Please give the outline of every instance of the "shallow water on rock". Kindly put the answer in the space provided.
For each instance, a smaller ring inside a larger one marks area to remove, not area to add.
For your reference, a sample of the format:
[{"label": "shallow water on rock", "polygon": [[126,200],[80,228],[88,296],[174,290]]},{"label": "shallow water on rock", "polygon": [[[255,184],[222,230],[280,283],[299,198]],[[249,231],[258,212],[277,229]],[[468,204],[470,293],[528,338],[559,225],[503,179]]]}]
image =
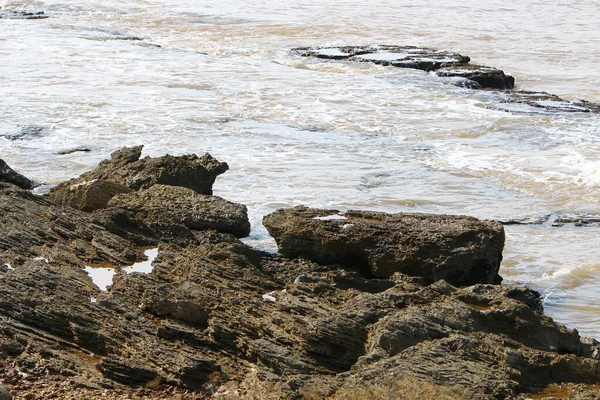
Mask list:
[{"label": "shallow water on rock", "polygon": [[[189,0],[133,1],[52,0],[30,1],[0,0],[2,11],[42,11],[50,18],[37,20],[1,19],[0,29],[0,157],[20,173],[51,184],[79,175],[123,145],[145,144],[144,156],[209,152],[232,168],[215,183],[215,194],[247,205],[254,228],[248,243],[271,251],[276,248],[260,223],[262,216],[276,209],[301,204],[322,208],[449,213],[501,219],[536,218],[552,213],[600,214],[600,114],[550,113],[522,104],[500,103],[493,93],[455,87],[451,78],[440,78],[422,71],[381,66],[368,63],[336,62],[302,57],[289,51],[294,47],[385,44],[426,46],[470,56],[473,63],[499,68],[516,78],[517,89],[546,91],[570,100],[600,101],[599,48],[597,40],[597,6],[594,2],[494,1],[480,4],[466,1],[440,2],[303,0],[288,2],[268,0],[232,1],[201,4]],[[548,314],[585,334],[600,337],[597,304],[598,229],[593,227],[507,226],[507,244],[501,273],[507,282],[524,282],[545,293]],[[92,151],[59,154],[83,146]]]}]

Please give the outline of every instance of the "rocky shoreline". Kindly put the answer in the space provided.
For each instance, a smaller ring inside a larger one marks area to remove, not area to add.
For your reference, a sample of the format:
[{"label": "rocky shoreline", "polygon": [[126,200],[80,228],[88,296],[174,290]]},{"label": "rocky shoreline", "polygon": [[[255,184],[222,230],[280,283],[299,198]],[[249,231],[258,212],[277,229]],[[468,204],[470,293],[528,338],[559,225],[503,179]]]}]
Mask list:
[{"label": "rocky shoreline", "polygon": [[494,67],[474,64],[470,64],[471,58],[460,54],[443,50],[411,46],[383,45],[372,45],[368,46],[302,47],[292,49],[291,53],[304,57],[311,57],[327,61],[346,62],[367,62],[379,65],[422,70],[441,78],[447,78],[454,85],[470,89],[487,91],[486,107],[504,111],[528,113],[600,113],[600,103],[583,100],[565,100],[556,95],[544,92],[515,90],[515,78]]},{"label": "rocky shoreline", "polygon": [[[280,255],[267,254],[247,246],[238,239],[250,233],[246,207],[212,195],[212,183],[229,167],[211,156],[140,158],[142,147],[122,148],[92,171],[55,187],[45,196],[32,195],[30,182],[2,163],[0,185],[0,383],[6,387],[0,398],[42,399],[49,398],[190,398],[413,398],[416,392],[452,399],[539,398],[557,388],[572,399],[594,399],[600,395],[595,384],[600,383],[600,344],[544,316],[540,294],[525,287],[500,284],[499,270],[504,239],[502,223],[457,216],[312,209],[300,206],[266,215],[263,222],[278,243]],[[128,266],[144,261],[148,248],[158,249],[150,272],[130,273]],[[110,286],[104,291],[95,283],[94,271],[112,271]]]}]

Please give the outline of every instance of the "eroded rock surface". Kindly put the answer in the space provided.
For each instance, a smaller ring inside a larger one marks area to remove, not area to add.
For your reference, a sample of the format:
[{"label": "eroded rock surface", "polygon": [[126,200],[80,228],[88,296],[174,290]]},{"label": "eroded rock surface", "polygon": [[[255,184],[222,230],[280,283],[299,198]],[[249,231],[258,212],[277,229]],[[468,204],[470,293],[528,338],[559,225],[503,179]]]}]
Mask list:
[{"label": "eroded rock surface", "polygon": [[200,230],[213,229],[223,233],[230,233],[238,237],[246,237],[250,232],[250,223],[248,219],[246,206],[230,202],[219,197],[199,194],[188,188],[157,184],[139,191],[115,196],[108,203],[109,207],[119,208],[132,212],[134,216],[144,222],[148,227],[156,227],[157,232],[166,228],[170,224],[181,224],[191,230]]},{"label": "eroded rock surface", "polygon": [[156,158],[147,157],[140,159],[143,146],[120,149],[111,154],[111,159],[101,162],[97,168],[83,174],[78,178],[62,183],[50,191],[50,197],[58,201],[62,198],[69,198],[69,194],[63,195],[58,192],[69,192],[74,185],[96,180],[107,181],[119,184],[134,190],[146,189],[155,184],[160,184],[187,187],[201,194],[212,194],[212,186],[217,176],[227,171],[229,166],[225,163],[220,162],[207,153],[202,158],[195,155],[173,156],[168,155]]},{"label": "eroded rock surface", "polygon": [[351,267],[360,268],[380,278],[387,278],[398,272],[413,276],[420,276],[431,282],[442,279],[457,285],[471,285],[477,283],[498,283],[502,280],[498,274],[504,242],[504,232],[500,222],[482,221],[469,217],[417,214],[390,214],[371,212],[351,211],[341,214],[336,210],[323,210],[297,207],[292,209],[282,209],[265,217],[263,223],[277,242],[281,254],[287,257],[302,257],[323,263],[338,263]]},{"label": "eroded rock surface", "polygon": [[92,180],[75,183],[70,186],[66,185],[60,189],[52,190],[48,197],[55,203],[67,206],[88,212],[100,209],[106,207],[108,202],[116,195],[122,193],[128,193],[133,191],[133,190],[118,183],[105,180],[95,179]]},{"label": "eroded rock surface", "polygon": [[126,264],[135,261],[138,253],[132,243],[109,232],[88,214],[72,209],[65,209],[27,191],[7,183],[0,183],[0,251],[5,261],[16,267],[34,258],[38,258],[78,265],[109,262]]},{"label": "eroded rock surface", "polygon": [[[524,287],[483,284],[500,280],[497,271],[504,239],[501,224],[465,217],[389,214],[356,211],[344,213],[300,207],[271,214],[264,221],[279,240],[283,256],[320,255],[311,260],[270,255],[248,247],[233,236],[202,225],[206,219],[216,228],[240,223],[240,230],[247,230],[244,207],[185,188],[155,184],[146,189],[115,195],[106,206],[90,214],[68,207],[62,207],[7,183],[0,183],[0,357],[0,377],[11,393],[41,393],[45,396],[99,398],[164,398],[175,393],[182,398],[281,398],[341,398],[366,386],[386,389],[405,379],[416,379],[424,385],[461,386],[455,398],[504,399],[539,390],[553,384],[573,383],[579,399],[598,394],[584,384],[600,383],[600,346],[594,339],[587,339],[544,316],[540,294]],[[93,260],[116,269],[114,280],[106,292],[99,289],[82,267]],[[159,246],[150,273],[128,273],[123,267],[142,258],[139,244]],[[121,151],[111,165],[136,163],[139,155]],[[233,215],[223,223],[210,207],[214,204]],[[185,230],[183,236],[171,231],[178,226]]]}]

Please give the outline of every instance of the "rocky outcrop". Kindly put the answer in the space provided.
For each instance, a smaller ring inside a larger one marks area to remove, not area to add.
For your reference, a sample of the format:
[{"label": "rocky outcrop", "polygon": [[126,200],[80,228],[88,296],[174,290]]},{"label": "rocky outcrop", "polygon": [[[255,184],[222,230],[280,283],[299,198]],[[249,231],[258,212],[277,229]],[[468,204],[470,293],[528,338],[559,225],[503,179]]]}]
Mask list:
[{"label": "rocky outcrop", "polygon": [[412,68],[427,71],[434,71],[444,66],[465,64],[469,62],[469,58],[454,52],[409,46],[372,45],[372,46],[317,47],[306,47],[293,49],[294,52],[303,56],[310,56],[324,59],[339,60],[345,60],[359,62],[370,62],[375,64],[405,68]]},{"label": "rocky outcrop", "polygon": [[505,111],[527,113],[562,113],[583,112],[600,113],[600,103],[583,100],[565,100],[555,95],[543,92],[525,91],[513,91],[515,84],[515,78],[496,68],[482,65],[470,64],[470,57],[448,51],[410,46],[376,45],[368,46],[303,47],[291,49],[293,53],[305,57],[312,57],[326,60],[356,62],[368,62],[380,65],[416,69],[430,72],[434,75],[443,78],[449,78],[449,81],[458,86],[471,89],[495,89],[491,96],[485,95],[487,107]]},{"label": "rocky outcrop", "polygon": [[491,97],[491,101],[488,107],[509,111],[527,113],[572,113],[576,112],[595,113],[600,113],[600,103],[593,102],[582,100],[565,100],[556,95],[544,92],[526,91],[513,91],[507,94],[501,93]]},{"label": "rocky outcrop", "polygon": [[173,230],[177,227],[168,228],[169,224],[178,226],[182,225],[189,230],[203,230],[212,229],[224,233],[230,233],[238,237],[246,237],[250,232],[250,224],[245,206],[227,201],[219,197],[199,194],[188,188],[156,184],[147,189],[136,192],[117,195],[108,202],[108,206],[133,212],[134,217],[142,221],[147,227],[154,228],[159,234],[161,230]]},{"label": "rocky outcrop", "polygon": [[199,157],[195,155],[173,156],[168,155],[157,158],[146,157],[140,160],[143,145],[119,150],[111,154],[111,159],[101,162],[97,168],[83,174],[78,178],[63,183],[52,189],[49,194],[50,199],[65,205],[77,204],[79,202],[73,199],[74,194],[72,188],[96,180],[112,182],[124,186],[133,190],[146,189],[156,184],[160,184],[187,187],[201,194],[212,195],[212,186],[217,176],[228,170],[228,165],[218,161],[209,154]]},{"label": "rocky outcrop", "polygon": [[38,185],[37,183],[18,173],[8,166],[4,160],[0,159],[0,182],[6,182],[17,186],[23,189],[32,189]]},{"label": "rocky outcrop", "polygon": [[[501,224],[462,217],[321,210],[298,207],[268,215],[264,221],[279,242],[283,257],[259,252],[224,231],[239,223],[241,232],[248,230],[244,207],[185,188],[159,184],[111,197],[106,206],[90,213],[57,205],[7,183],[0,183],[0,353],[0,377],[10,392],[48,398],[210,398],[347,398],[346,393],[401,393],[399,382],[411,381],[434,390],[459,386],[453,398],[504,399],[539,390],[553,384],[577,384],[578,397],[598,394],[584,385],[600,383],[600,344],[544,317],[540,294],[524,287],[486,284],[497,283],[503,240]],[[113,281],[106,291],[100,291],[82,267],[95,262],[115,269]],[[150,273],[131,273],[122,267],[143,257],[137,245],[159,246]],[[117,154],[111,165],[136,163],[139,156],[126,151]],[[163,232],[182,228],[185,234]],[[301,254],[314,260],[295,258]]]},{"label": "rocky outcrop", "polygon": [[337,263],[362,270],[366,273],[381,278],[388,278],[397,272],[409,275],[422,277],[431,282],[443,279],[453,284],[462,286],[480,283],[498,283],[502,280],[498,274],[504,242],[504,232],[500,222],[480,221],[474,218],[439,215],[411,214],[388,214],[372,212],[349,211],[341,214],[336,210],[325,210],[297,207],[292,209],[282,209],[265,217],[263,223],[277,243],[281,254],[287,257],[303,257],[322,263]]},{"label": "rocky outcrop", "polygon": [[498,89],[513,89],[515,82],[514,77],[507,75],[501,70],[491,67],[469,64],[460,64],[438,69],[435,73],[437,76],[444,77],[462,78],[456,83],[460,86],[467,87],[473,89],[491,88]]}]

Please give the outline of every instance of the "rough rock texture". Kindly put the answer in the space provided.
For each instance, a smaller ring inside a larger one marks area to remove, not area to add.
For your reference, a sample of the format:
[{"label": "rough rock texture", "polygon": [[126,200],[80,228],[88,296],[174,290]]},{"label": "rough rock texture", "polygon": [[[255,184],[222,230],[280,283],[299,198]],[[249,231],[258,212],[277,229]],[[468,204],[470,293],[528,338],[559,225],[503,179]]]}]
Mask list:
[{"label": "rough rock texture", "polygon": [[[398,393],[399,383],[411,379],[431,388],[460,386],[454,399],[505,399],[570,383],[571,399],[597,399],[593,384],[600,382],[600,344],[544,317],[540,294],[524,287],[481,284],[460,288],[438,279],[439,274],[454,282],[478,278],[483,282],[496,281],[502,243],[502,226],[465,217],[386,214],[369,212],[347,212],[342,219],[326,218],[332,211],[301,208],[280,211],[265,219],[287,235],[286,241],[311,249],[323,239],[322,253],[330,257],[353,242],[356,258],[371,256],[373,273],[349,259],[312,261],[267,255],[245,245],[232,235],[205,229],[185,229],[185,238],[163,232],[161,224],[154,224],[160,212],[195,225],[206,201],[238,214],[242,208],[180,188],[159,185],[115,197],[109,202],[120,206],[100,209],[90,214],[68,207],[61,207],[8,183],[0,183],[0,381],[12,394],[26,398],[154,399],[230,398],[234,399],[321,398],[348,399],[348,393]],[[82,267],[96,260],[117,270],[109,290],[101,292]],[[159,246],[150,273],[128,273],[121,267],[141,258],[139,244]],[[404,262],[413,276],[397,271],[393,260]],[[125,166],[137,157],[119,153]],[[373,237],[370,243],[360,232],[369,232]],[[474,259],[483,261],[465,268]],[[170,221],[164,229],[175,229]]]},{"label": "rough rock texture", "polygon": [[0,159],[0,182],[5,182],[10,183],[19,187],[23,189],[32,189],[38,185],[35,182],[16,172],[6,164],[4,160]]},{"label": "rough rock texture", "polygon": [[287,257],[302,257],[323,263],[336,263],[365,270],[380,278],[387,278],[398,272],[413,276],[420,276],[431,282],[442,279],[454,284],[463,286],[478,283],[498,283],[502,280],[498,274],[504,242],[504,231],[500,222],[480,221],[471,217],[417,214],[392,214],[352,211],[342,214],[335,210],[319,210],[299,206],[292,209],[282,209],[265,217],[263,223],[277,243],[281,254]]},{"label": "rough rock texture", "polygon": [[146,157],[140,160],[142,145],[129,148],[124,148],[111,154],[111,159],[101,162],[97,168],[81,175],[80,177],[61,184],[51,190],[50,196],[56,198],[69,197],[57,193],[70,190],[73,185],[91,181],[95,179],[114,182],[135,190],[148,188],[155,184],[161,184],[186,187],[202,194],[212,194],[212,186],[217,176],[228,170],[228,165],[218,161],[209,154],[199,157],[195,155],[173,156],[168,155],[157,158]]},{"label": "rough rock texture", "polygon": [[108,262],[127,264],[136,260],[138,252],[132,243],[109,232],[88,214],[73,209],[65,209],[29,192],[7,183],[0,183],[0,254],[0,258],[16,266],[36,257],[78,265]]},{"label": "rough rock texture", "polygon": [[475,89],[489,88],[498,89],[513,89],[515,82],[514,77],[507,75],[501,70],[491,67],[469,64],[462,64],[449,67],[444,67],[436,71],[436,75],[443,77],[453,77],[464,78],[464,80],[458,81],[459,85]]},{"label": "rough rock texture", "polygon": [[50,200],[57,204],[64,205],[84,211],[89,212],[106,207],[107,204],[112,197],[120,193],[128,193],[134,191],[118,183],[104,180],[94,179],[89,181],[73,184],[67,188],[66,186],[59,190],[54,190],[49,193]]},{"label": "rough rock texture", "polygon": [[146,189],[131,193],[117,195],[108,202],[108,206],[118,208],[132,212],[134,216],[150,227],[157,227],[157,231],[164,229],[170,224],[177,225],[181,224],[191,230],[200,230],[213,229],[223,233],[230,233],[238,237],[246,237],[250,232],[250,223],[248,219],[246,206],[230,202],[219,197],[199,194],[190,189],[179,187],[158,184]]},{"label": "rough rock texture", "polygon": [[470,59],[457,53],[447,51],[411,46],[399,46],[377,45],[375,46],[356,46],[334,47],[309,47],[292,49],[298,54],[305,56],[309,56],[326,59],[355,61],[360,62],[370,62],[381,65],[398,67],[403,68],[412,68],[427,71],[437,70],[443,66],[468,63]]}]

